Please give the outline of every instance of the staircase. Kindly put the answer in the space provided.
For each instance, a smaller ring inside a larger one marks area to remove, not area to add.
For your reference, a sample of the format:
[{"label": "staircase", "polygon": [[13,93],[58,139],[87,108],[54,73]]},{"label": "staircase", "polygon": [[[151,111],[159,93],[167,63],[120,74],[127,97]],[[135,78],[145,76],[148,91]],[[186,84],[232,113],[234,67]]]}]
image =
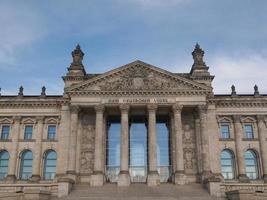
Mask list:
[{"label": "staircase", "polygon": [[58,199],[52,199],[55,200],[212,200],[219,199],[210,196],[206,190],[202,188],[201,184],[194,184],[179,186],[171,184],[163,184],[157,187],[149,187],[145,184],[133,184],[128,187],[118,187],[114,184],[107,184],[102,187],[91,187],[87,185],[76,185],[70,194],[66,197]]}]

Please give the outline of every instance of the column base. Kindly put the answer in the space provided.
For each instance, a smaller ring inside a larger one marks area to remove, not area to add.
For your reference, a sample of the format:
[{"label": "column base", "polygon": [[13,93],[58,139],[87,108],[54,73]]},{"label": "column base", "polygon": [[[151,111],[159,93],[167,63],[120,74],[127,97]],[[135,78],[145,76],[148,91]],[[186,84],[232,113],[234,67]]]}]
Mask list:
[{"label": "column base", "polygon": [[174,178],[174,183],[177,185],[185,185],[187,183],[186,176],[184,173],[184,171],[179,172],[178,170],[176,173],[175,171]]},{"label": "column base", "polygon": [[160,181],[158,172],[156,171],[150,171],[148,174],[147,181],[147,185],[150,186],[158,186],[160,185]]},{"label": "column base", "polygon": [[201,183],[205,183],[209,181],[209,180],[212,176],[212,172],[210,171],[203,171],[201,175]]},{"label": "column base", "polygon": [[32,182],[39,182],[41,180],[41,176],[39,175],[32,175],[31,179],[29,180]]},{"label": "column base", "polygon": [[90,184],[92,186],[103,186],[104,182],[104,177],[103,172],[93,172],[95,173],[91,175]]},{"label": "column base", "polygon": [[130,184],[130,179],[129,172],[127,171],[121,171],[119,175],[117,185],[120,186],[129,186]]},{"label": "column base", "polygon": [[7,175],[5,179],[5,182],[8,183],[13,183],[17,180],[16,175]]},{"label": "column base", "polygon": [[246,174],[240,174],[238,177],[240,183],[249,183],[250,181]]},{"label": "column base", "polygon": [[264,174],[263,177],[264,183],[267,183],[267,174]]}]

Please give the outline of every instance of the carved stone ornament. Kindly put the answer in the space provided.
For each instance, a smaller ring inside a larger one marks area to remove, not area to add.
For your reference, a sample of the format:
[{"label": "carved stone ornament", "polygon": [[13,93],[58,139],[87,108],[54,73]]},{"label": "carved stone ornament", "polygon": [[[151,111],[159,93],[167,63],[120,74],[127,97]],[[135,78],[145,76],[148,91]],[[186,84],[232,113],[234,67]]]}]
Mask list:
[{"label": "carved stone ornament", "polygon": [[183,107],[183,105],[176,103],[175,105],[174,103],[172,107],[173,111],[174,112],[181,112]]},{"label": "carved stone ornament", "polygon": [[122,104],[118,107],[120,107],[121,112],[128,112],[130,108],[131,107],[127,104]]}]

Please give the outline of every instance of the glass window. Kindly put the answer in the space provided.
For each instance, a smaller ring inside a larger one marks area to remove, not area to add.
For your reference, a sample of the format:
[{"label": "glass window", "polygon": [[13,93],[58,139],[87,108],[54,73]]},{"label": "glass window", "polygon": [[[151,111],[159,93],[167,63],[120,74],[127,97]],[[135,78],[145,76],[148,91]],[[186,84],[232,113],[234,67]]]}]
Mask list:
[{"label": "glass window", "polygon": [[108,181],[113,182],[117,182],[118,176],[120,169],[120,142],[121,124],[119,123],[113,123],[115,122],[111,123],[108,130],[107,141],[107,149],[106,147],[107,155],[107,177]]},{"label": "glass window", "polygon": [[251,139],[255,138],[254,137],[253,130],[253,126],[251,125],[245,125],[245,134],[246,138]]},{"label": "glass window", "polygon": [[31,125],[26,125],[25,127],[24,138],[25,140],[30,139],[32,139],[33,126]]},{"label": "glass window", "polygon": [[257,179],[258,177],[258,168],[257,157],[255,153],[256,152],[254,152],[250,150],[249,150],[245,152],[245,162],[246,170],[246,174],[249,178],[250,179]]},{"label": "glass window", "polygon": [[27,150],[23,152],[21,156],[20,171],[20,179],[25,180],[29,179],[32,175],[32,166],[33,156],[31,151],[29,150]]},{"label": "glass window", "polygon": [[223,150],[221,153],[221,171],[224,178],[225,179],[234,179],[234,162],[233,153],[231,151],[227,150]]},{"label": "glass window", "polygon": [[56,125],[49,125],[48,128],[48,134],[47,138],[51,140],[54,140],[56,136]]},{"label": "glass window", "polygon": [[220,128],[221,132],[221,138],[228,139],[230,138],[230,128],[229,124],[221,124]]},{"label": "glass window", "polygon": [[49,150],[46,154],[44,160],[44,165],[43,176],[45,180],[53,180],[55,176],[56,171],[57,155],[55,151],[51,150]]},{"label": "glass window", "polygon": [[8,125],[4,125],[2,126],[1,135],[1,139],[4,140],[8,139],[9,138],[10,126]]},{"label": "glass window", "polygon": [[6,176],[8,172],[9,155],[10,154],[6,151],[2,151],[0,154],[0,180],[3,180]]},{"label": "glass window", "polygon": [[156,126],[157,142],[157,166],[160,177],[160,181],[163,182],[168,182],[168,181],[170,177],[170,165],[169,146],[169,132],[167,126],[167,124],[163,122],[157,122]]}]

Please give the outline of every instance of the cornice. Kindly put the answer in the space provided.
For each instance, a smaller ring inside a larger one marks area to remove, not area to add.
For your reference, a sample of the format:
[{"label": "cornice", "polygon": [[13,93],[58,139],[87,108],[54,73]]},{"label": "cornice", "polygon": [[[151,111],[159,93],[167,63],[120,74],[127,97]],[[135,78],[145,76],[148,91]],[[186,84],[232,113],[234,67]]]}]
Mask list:
[{"label": "cornice", "polygon": [[171,96],[175,95],[184,96],[191,96],[204,95],[208,95],[212,92],[211,91],[203,90],[172,90],[168,91],[156,90],[146,90],[148,91],[142,90],[138,90],[136,91],[66,91],[66,95],[67,94],[71,96],[87,96],[91,95],[106,96],[118,96],[127,95],[131,96],[158,95]]},{"label": "cornice", "polygon": [[242,98],[243,97],[239,98],[218,98],[220,99],[213,98],[208,100],[209,103],[212,103],[216,105],[216,107],[252,107],[267,107],[267,98],[261,98],[257,99],[252,97],[250,98],[246,97]]}]

